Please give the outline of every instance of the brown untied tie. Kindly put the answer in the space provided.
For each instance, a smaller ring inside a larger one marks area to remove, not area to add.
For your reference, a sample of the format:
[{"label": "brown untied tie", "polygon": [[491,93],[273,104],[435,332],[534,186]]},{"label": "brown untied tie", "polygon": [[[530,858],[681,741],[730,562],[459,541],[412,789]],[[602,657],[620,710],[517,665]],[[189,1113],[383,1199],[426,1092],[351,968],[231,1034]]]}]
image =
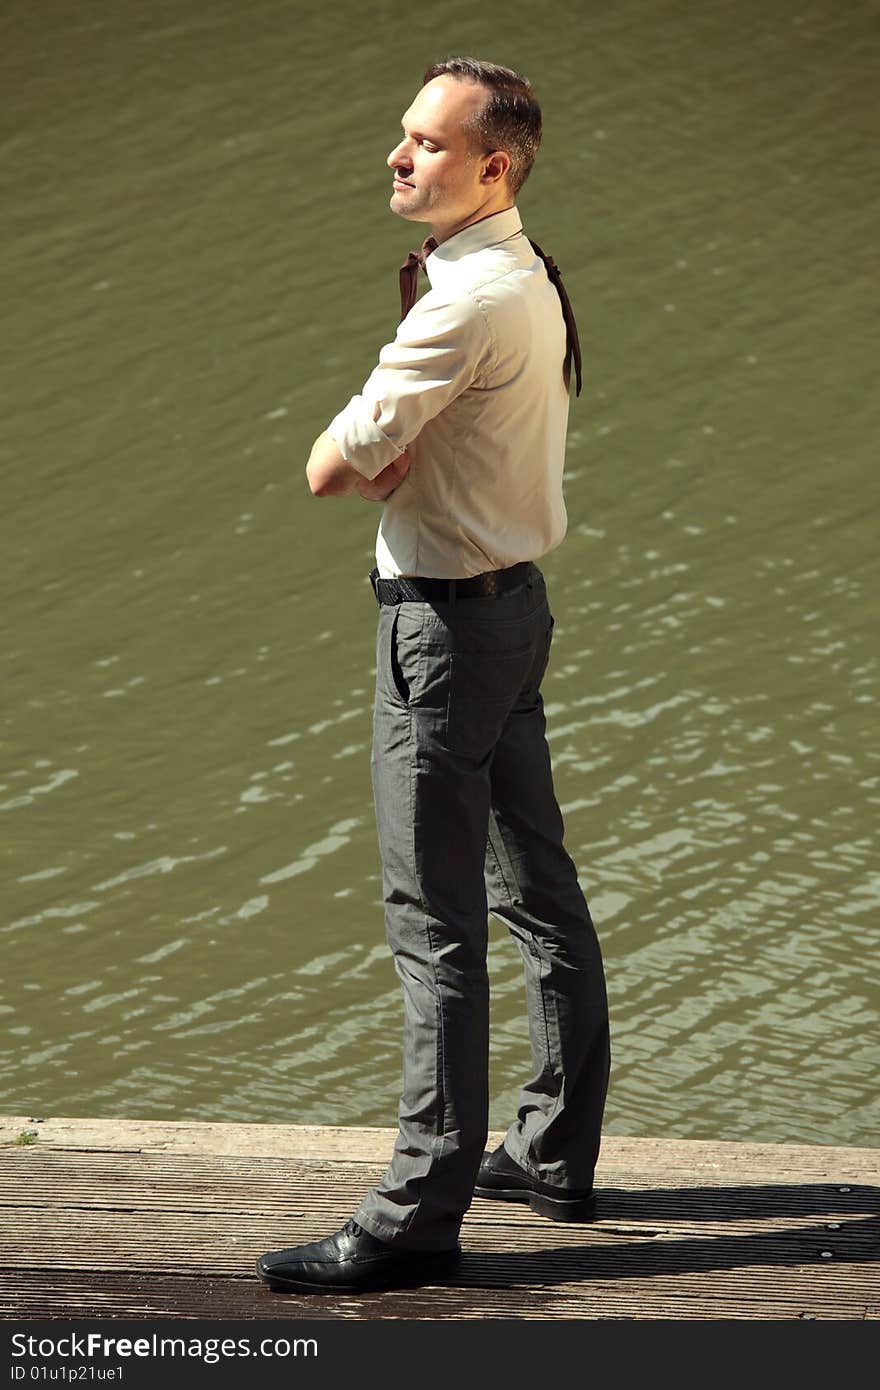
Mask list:
[{"label": "brown untied tie", "polygon": [[[534,252],[544,263],[548,277],[555,288],[559,297],[566,330],[566,353],[563,366],[563,375],[567,387],[569,385],[572,361],[574,361],[576,378],[576,395],[580,395],[582,384],[582,360],[576,323],[572,307],[559,270],[552,257],[545,254],[538,244],[529,238],[529,242]],[[425,268],[425,261],[438,244],[434,237],[427,237],[418,252],[410,251],[399,272],[401,307],[401,322],[416,302],[419,271]]]},{"label": "brown untied tie", "polygon": [[417,286],[419,271],[425,268],[425,261],[438,244],[435,238],[428,236],[418,252],[410,251],[399,272],[401,307],[401,322],[416,302]]},{"label": "brown untied tie", "polygon": [[544,262],[548,277],[558,293],[566,327],[567,341],[563,372],[565,383],[569,385],[572,359],[574,361],[576,377],[576,395],[580,395],[582,384],[582,360],[576,323],[572,307],[559,270],[552,257],[546,255],[536,242],[528,238],[534,253]]}]

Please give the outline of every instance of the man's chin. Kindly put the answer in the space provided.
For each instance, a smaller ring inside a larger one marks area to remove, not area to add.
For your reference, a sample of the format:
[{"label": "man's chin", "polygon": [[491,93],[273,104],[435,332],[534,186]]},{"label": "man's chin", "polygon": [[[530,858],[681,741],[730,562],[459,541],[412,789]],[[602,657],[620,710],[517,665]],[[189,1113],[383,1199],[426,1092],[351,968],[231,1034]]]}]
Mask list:
[{"label": "man's chin", "polygon": [[430,221],[429,216],[425,214],[411,196],[395,190],[390,198],[389,205],[391,211],[402,218],[417,221]]}]

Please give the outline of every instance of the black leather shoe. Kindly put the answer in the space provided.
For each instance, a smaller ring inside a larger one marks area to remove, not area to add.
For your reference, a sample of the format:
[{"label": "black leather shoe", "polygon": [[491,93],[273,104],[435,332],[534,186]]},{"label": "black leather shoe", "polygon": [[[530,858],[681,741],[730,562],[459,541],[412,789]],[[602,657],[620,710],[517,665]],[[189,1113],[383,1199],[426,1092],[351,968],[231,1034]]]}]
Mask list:
[{"label": "black leather shoe", "polygon": [[314,1293],[331,1292],[360,1292],[417,1285],[432,1282],[441,1278],[455,1268],[461,1257],[460,1247],[439,1251],[411,1250],[401,1248],[375,1238],[351,1219],[335,1234],[315,1242],[293,1248],[268,1252],[258,1259],[256,1267],[259,1275],[273,1290]]},{"label": "black leather shoe", "polygon": [[526,1203],[537,1213],[557,1221],[581,1222],[596,1219],[596,1197],[593,1189],[566,1189],[541,1182],[522,1169],[507,1153],[503,1144],[492,1152],[485,1154],[480,1167],[474,1192],[475,1196],[497,1200]]}]

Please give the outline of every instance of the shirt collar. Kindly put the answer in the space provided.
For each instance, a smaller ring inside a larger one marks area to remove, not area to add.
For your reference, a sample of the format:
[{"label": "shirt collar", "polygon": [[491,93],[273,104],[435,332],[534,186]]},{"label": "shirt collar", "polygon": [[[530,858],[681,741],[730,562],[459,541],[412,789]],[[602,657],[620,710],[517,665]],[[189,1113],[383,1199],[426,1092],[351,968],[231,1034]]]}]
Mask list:
[{"label": "shirt collar", "polygon": [[518,209],[514,206],[473,223],[440,244],[426,259],[425,269],[432,287],[446,273],[447,267],[469,255],[497,245],[522,233],[522,223]]}]

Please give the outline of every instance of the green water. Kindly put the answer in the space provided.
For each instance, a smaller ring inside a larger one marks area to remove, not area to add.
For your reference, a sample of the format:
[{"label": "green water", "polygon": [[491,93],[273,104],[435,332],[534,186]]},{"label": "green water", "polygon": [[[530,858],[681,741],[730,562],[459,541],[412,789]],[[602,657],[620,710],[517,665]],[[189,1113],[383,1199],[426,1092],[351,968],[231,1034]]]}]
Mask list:
[{"label": "green water", "polygon": [[[386,157],[426,61],[462,50],[522,68],[544,104],[546,141],[519,203],[528,232],[559,260],[578,314],[587,367],[584,394],[572,407],[567,476],[568,540],[544,562],[558,629],[546,692],[558,795],[606,956],[615,1057],[606,1128],[616,1134],[880,1144],[877,942],[877,390],[878,61],[880,13],[877,3],[560,3],[547,24],[525,0],[430,7],[84,0],[76,6],[8,0],[1,20],[2,567],[0,1111],[19,1113],[393,1125],[399,1089],[401,1001],[384,941],[368,765],[375,609],[366,581],[378,512],[362,501],[314,502],[303,479],[310,442],[361,383],[395,322],[396,268],[414,233],[389,214]],[[529,1063],[518,953],[493,923],[492,1126],[505,1127]]]}]

